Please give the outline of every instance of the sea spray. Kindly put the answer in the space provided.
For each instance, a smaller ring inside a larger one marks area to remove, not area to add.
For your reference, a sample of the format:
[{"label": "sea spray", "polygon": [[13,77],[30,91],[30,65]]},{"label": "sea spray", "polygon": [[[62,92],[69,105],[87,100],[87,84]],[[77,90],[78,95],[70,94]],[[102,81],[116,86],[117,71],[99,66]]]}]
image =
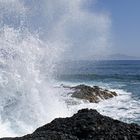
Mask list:
[{"label": "sea spray", "polygon": [[64,59],[72,58],[76,59],[85,57],[87,54],[94,55],[108,49],[106,49],[109,36],[108,31],[110,27],[110,20],[108,16],[101,13],[91,12],[82,7],[86,1],[82,0],[73,0],[69,1],[65,0],[44,0],[40,1],[14,0],[0,0],[0,97],[0,136],[20,136],[31,132],[40,126],[48,122],[57,117],[63,117],[68,116],[74,113],[73,111],[68,111],[67,105],[62,97],[63,90],[55,88],[53,80],[54,74],[57,70],[56,64],[59,60]]},{"label": "sea spray", "polygon": [[56,117],[64,116],[65,110],[65,106],[61,100],[61,103],[57,95],[58,92],[51,86],[51,77],[54,70],[54,66],[58,56],[60,48],[55,48],[53,49],[51,45],[55,43],[45,43],[41,41],[37,33],[31,33],[28,28],[26,22],[27,24],[26,8],[23,3],[17,0],[12,1],[8,0],[6,1],[0,1],[0,7],[1,11],[0,16],[1,21],[0,26],[0,86],[1,90],[0,107],[0,116],[1,120],[0,135],[1,137],[6,136],[16,136],[25,134],[29,133],[39,126],[49,122]]},{"label": "sea spray", "polygon": [[[62,115],[63,117],[63,110],[65,110],[65,105],[64,107],[63,102],[59,102],[59,98],[56,97],[56,91],[50,86],[49,81],[50,76],[53,69],[53,63],[48,60],[46,65],[48,69],[44,69],[49,76],[44,78],[44,76],[40,69],[44,66],[43,59],[47,57],[45,54],[46,50],[49,54],[49,48],[42,43],[38,38],[33,36],[29,32],[24,33],[9,27],[5,26],[1,32],[0,45],[1,43],[0,50],[0,66],[1,64],[0,71],[1,69],[0,78],[0,85],[1,91],[0,106],[0,110],[1,118],[3,122],[9,121],[12,129],[19,133],[29,133],[27,127],[31,130],[44,123],[50,121],[57,116],[58,117]],[[60,109],[61,107],[61,111],[57,111]],[[48,59],[51,57],[49,55]],[[23,132],[26,130],[28,132]]]}]

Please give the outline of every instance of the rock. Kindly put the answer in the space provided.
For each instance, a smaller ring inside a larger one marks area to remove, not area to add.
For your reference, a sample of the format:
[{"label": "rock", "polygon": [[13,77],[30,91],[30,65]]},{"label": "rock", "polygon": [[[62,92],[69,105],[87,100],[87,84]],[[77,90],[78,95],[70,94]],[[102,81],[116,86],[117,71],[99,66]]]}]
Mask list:
[{"label": "rock", "polygon": [[85,85],[79,85],[74,87],[62,86],[65,88],[73,89],[71,90],[73,91],[69,93],[72,95],[70,96],[75,98],[87,100],[92,103],[97,103],[101,101],[102,100],[109,99],[114,97],[118,95],[116,94],[118,93],[110,91],[105,89],[103,89],[97,86],[92,87]]},{"label": "rock", "polygon": [[109,117],[104,116],[99,113],[95,110],[92,110],[84,109],[79,111],[78,112],[78,113],[73,116],[69,118],[59,118],[54,120],[50,123],[39,128],[33,133],[20,138],[4,138],[0,140],[140,140],[140,127],[136,124],[127,124],[117,120],[115,120]]}]

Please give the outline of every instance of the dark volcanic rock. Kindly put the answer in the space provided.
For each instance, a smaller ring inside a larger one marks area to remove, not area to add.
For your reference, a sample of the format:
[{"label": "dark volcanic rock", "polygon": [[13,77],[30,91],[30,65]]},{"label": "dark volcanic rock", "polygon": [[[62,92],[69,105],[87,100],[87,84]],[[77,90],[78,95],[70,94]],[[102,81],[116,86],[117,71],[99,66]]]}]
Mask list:
[{"label": "dark volcanic rock", "polygon": [[96,110],[92,110],[84,109],[82,110],[81,110],[76,114],[72,117],[68,118],[62,118],[56,119],[50,123],[44,126],[39,128],[33,133],[29,135],[19,138],[14,138],[0,139],[3,140],[140,140],[140,126],[139,126],[135,124],[128,124],[121,122],[117,120],[114,120],[108,117],[100,115]]},{"label": "dark volcanic rock", "polygon": [[72,97],[75,97],[76,98],[88,100],[90,102],[94,103],[98,103],[99,101],[111,98],[118,95],[116,94],[118,93],[114,92],[100,88],[97,86],[92,87],[84,85],[77,85],[79,86],[72,87],[68,87],[64,86],[64,88],[69,88],[73,90],[74,91],[70,93]]}]

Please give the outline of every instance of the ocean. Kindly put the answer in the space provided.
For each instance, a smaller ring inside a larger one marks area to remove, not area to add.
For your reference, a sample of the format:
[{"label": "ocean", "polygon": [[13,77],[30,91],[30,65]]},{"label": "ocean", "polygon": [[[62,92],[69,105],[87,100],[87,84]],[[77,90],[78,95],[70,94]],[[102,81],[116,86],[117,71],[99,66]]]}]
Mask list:
[{"label": "ocean", "polygon": [[[28,34],[28,32],[25,32],[24,37],[19,31],[9,27],[5,27],[3,32],[1,34],[0,43],[2,44],[0,47],[0,114],[0,137],[22,136],[31,133],[36,129],[41,126],[52,121],[53,119],[61,117],[70,117],[80,109],[86,108],[95,109],[104,115],[129,123],[135,123],[140,124],[140,61],[73,61],[65,62],[55,61],[58,50],[53,51],[49,46],[45,46],[43,42],[38,38]],[[70,91],[60,86],[62,84],[72,86],[82,84],[93,86],[99,86],[106,89],[117,92],[118,96],[107,100],[103,100],[98,103],[91,103],[87,101],[73,98],[68,94]]]},{"label": "ocean", "polygon": [[[97,109],[102,114],[129,123],[136,123],[140,124],[140,61],[72,61],[62,62],[63,60],[73,58],[86,58],[87,54],[90,56],[108,54],[108,50],[113,50],[110,47],[110,29],[111,21],[109,16],[104,13],[96,12],[92,13],[84,8],[85,2],[86,1],[78,0],[79,1],[71,0],[67,3],[66,0],[46,0],[30,2],[26,0],[0,0],[0,137],[11,137],[22,136],[31,133],[41,126],[52,121],[53,119],[61,117],[70,117],[80,109],[87,108]],[[69,91],[60,86],[62,84],[71,86],[75,85],[84,84],[92,86],[97,86],[117,92],[118,96],[107,100],[103,100],[97,104],[73,98],[69,95]],[[64,57],[68,55],[71,57]]]},{"label": "ocean", "polygon": [[57,80],[61,83],[68,85],[73,85],[84,84],[92,86],[99,86],[107,89],[112,90],[117,92],[119,96],[116,98],[101,102],[99,105],[89,105],[83,107],[86,107],[95,108],[104,114],[123,121],[130,123],[136,123],[140,124],[140,61],[138,60],[112,60],[108,61],[106,60],[104,61],[78,61],[64,62],[60,64],[59,64],[57,76]]},{"label": "ocean", "polygon": [[[1,94],[0,103],[0,137],[17,136],[22,136],[26,134],[32,133],[35,129],[45,124],[50,122],[54,119],[60,117],[67,117],[71,116],[79,110],[84,108],[95,109],[104,115],[129,123],[135,123],[140,124],[140,61],[78,61],[58,62],[52,65],[52,61],[48,61],[48,59],[43,60],[39,57],[46,58],[46,56],[44,53],[44,48],[40,47],[37,40],[35,47],[34,44],[35,40],[31,36],[31,40],[26,40],[26,43],[23,41],[20,48],[15,43],[11,47],[11,43],[7,44],[5,47],[1,46],[0,57],[1,61],[0,70],[0,96]],[[73,86],[81,84],[85,84],[91,86],[99,86],[105,89],[117,92],[118,96],[107,100],[102,100],[98,103],[91,103],[87,101],[73,98],[68,94],[70,91],[60,86],[61,84],[71,86]],[[29,46],[25,44],[31,44]],[[34,47],[38,49],[36,51]],[[49,48],[45,48],[48,49],[49,52]],[[51,56],[47,56],[49,58]]]}]

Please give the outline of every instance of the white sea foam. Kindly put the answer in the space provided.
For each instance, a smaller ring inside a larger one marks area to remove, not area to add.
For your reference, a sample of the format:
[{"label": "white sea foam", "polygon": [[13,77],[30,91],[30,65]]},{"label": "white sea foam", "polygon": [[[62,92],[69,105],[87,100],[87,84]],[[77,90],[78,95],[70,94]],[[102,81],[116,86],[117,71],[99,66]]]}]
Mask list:
[{"label": "white sea foam", "polygon": [[1,123],[1,119],[0,122],[0,137],[14,137],[17,135],[13,133],[15,132],[12,132],[11,127],[10,129],[10,124],[7,122],[5,123]]},{"label": "white sea foam", "polygon": [[[100,111],[101,113],[117,118],[137,117],[136,113],[133,113],[139,111],[136,105],[136,101],[131,99],[131,94],[122,94],[124,91],[117,91],[121,94],[116,98],[101,102],[98,104],[92,104],[66,96],[66,91],[62,88],[54,88],[53,78],[53,74],[55,71],[55,63],[61,58],[62,54],[67,47],[70,46],[69,51],[75,50],[75,44],[78,44],[77,52],[81,49],[85,56],[90,53],[90,55],[103,53],[109,45],[108,44],[110,23],[110,19],[108,16],[101,13],[92,13],[79,6],[83,6],[85,1],[79,0],[72,0],[68,1],[62,0],[44,0],[42,5],[48,5],[43,9],[47,9],[42,16],[48,19],[44,24],[47,29],[46,34],[47,39],[41,40],[39,34],[41,34],[38,30],[32,31],[30,27],[32,23],[27,24],[33,18],[35,10],[39,8],[27,6],[25,0],[0,0],[0,137],[11,136],[20,136],[31,132],[40,126],[48,122],[57,117],[63,117],[70,116],[79,109],[84,108],[94,108]],[[123,111],[123,107],[129,110]],[[77,58],[77,54],[73,56]],[[37,15],[36,18],[40,18]],[[126,115],[123,115],[124,111]],[[88,50],[86,54],[86,50]]]},{"label": "white sea foam", "polygon": [[[52,51],[49,47],[44,45],[44,43],[40,41],[38,37],[30,34],[27,30],[21,34],[21,31],[10,27],[5,26],[1,29],[0,34],[0,83],[1,94],[0,103],[1,129],[1,136],[10,136],[9,129],[18,135],[21,135],[29,133],[39,126],[49,122],[56,117],[62,117],[66,116],[67,112],[66,106],[60,98],[59,93],[56,89],[52,88],[51,83],[46,82],[46,78],[49,81],[52,74],[54,66],[53,61],[53,55],[55,59],[57,54],[52,55]],[[53,53],[57,53],[54,50]],[[44,73],[44,69],[47,74]],[[46,58],[48,58],[46,62]]]},{"label": "white sea foam", "polygon": [[75,113],[80,109],[84,108],[97,109],[101,114],[109,116],[115,119],[118,119],[124,121],[128,123],[134,122],[135,119],[135,122],[140,122],[140,117],[139,119],[140,112],[139,114],[140,110],[139,106],[140,106],[139,100],[136,100],[132,98],[132,94],[127,92],[123,90],[113,89],[109,89],[112,91],[114,91],[119,95],[115,97],[107,100],[103,100],[97,104],[95,103],[91,103],[83,101],[76,99],[73,100],[71,97],[65,97],[68,99],[65,99],[71,101],[71,105],[70,103],[69,108],[73,114],[74,113]]}]

